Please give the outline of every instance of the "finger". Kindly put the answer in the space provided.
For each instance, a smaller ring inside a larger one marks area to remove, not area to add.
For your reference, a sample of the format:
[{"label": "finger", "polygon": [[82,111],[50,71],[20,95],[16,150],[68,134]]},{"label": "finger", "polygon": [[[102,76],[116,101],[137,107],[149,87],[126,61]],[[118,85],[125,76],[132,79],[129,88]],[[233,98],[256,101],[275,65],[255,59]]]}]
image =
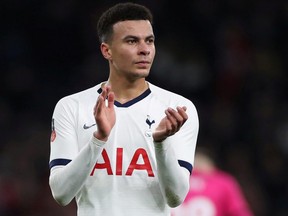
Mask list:
[{"label": "finger", "polygon": [[[112,93],[111,86],[103,86],[101,94],[104,99],[105,102],[106,98],[107,100],[110,93],[111,91]],[[113,98],[114,98],[114,94],[113,93],[113,97],[111,99]],[[114,103],[114,99],[113,99],[113,103]]]},{"label": "finger", "polygon": [[107,98],[108,90],[110,89],[107,89],[107,86],[103,86],[102,91],[100,95],[105,99]]},{"label": "finger", "polygon": [[167,123],[166,125],[167,129],[173,131],[177,131],[178,127],[178,123],[176,117],[175,119],[174,115],[176,111],[171,108],[168,108],[165,112],[168,122],[167,120],[168,125]]},{"label": "finger", "polygon": [[181,106],[177,106],[176,108],[179,112],[179,110],[186,112],[187,108],[186,106],[180,107]]},{"label": "finger", "polygon": [[173,127],[173,123],[172,125],[170,121],[166,121],[166,135],[169,136],[173,134],[174,134],[175,128]]},{"label": "finger", "polygon": [[94,108],[94,115],[96,115],[102,111],[102,107],[104,103],[104,99],[102,95],[99,95],[98,99],[97,100],[96,104]]},{"label": "finger", "polygon": [[111,86],[107,85],[108,86],[105,86],[107,93],[108,94],[111,90]]},{"label": "finger", "polygon": [[188,116],[186,112],[187,108],[185,106],[181,107],[177,106],[179,107],[176,108],[178,112],[181,116],[182,117],[184,122],[188,119]]},{"label": "finger", "polygon": [[166,113],[167,118],[172,124],[176,124],[177,123],[175,117],[174,118],[174,113],[175,111],[171,108],[169,108],[165,110],[165,115]]},{"label": "finger", "polygon": [[173,109],[169,108],[171,109],[168,109],[169,114],[170,112],[171,118],[172,116],[175,120],[174,119],[173,124],[174,122],[178,125],[175,127],[181,127],[183,123],[184,120],[182,116],[178,111],[177,109],[177,111]]},{"label": "finger", "polygon": [[114,108],[114,103],[115,97],[114,92],[109,92],[108,95],[108,108]]}]

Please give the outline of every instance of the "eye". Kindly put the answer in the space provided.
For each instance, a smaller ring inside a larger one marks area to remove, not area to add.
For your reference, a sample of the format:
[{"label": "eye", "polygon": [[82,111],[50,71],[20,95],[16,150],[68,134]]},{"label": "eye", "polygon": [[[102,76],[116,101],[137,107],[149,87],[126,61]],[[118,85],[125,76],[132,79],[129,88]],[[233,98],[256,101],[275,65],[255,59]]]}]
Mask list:
[{"label": "eye", "polygon": [[148,44],[154,44],[155,39],[153,38],[149,38],[147,41]]},{"label": "eye", "polygon": [[131,45],[136,43],[137,41],[134,39],[128,39],[127,42],[128,44],[132,44]]}]

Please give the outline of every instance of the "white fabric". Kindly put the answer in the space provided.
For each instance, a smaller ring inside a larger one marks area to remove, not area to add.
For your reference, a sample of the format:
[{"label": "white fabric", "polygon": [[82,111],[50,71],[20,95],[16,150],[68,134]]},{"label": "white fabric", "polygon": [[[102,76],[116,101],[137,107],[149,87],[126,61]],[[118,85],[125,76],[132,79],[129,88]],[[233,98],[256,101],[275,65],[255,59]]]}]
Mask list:
[{"label": "white fabric", "polygon": [[[121,107],[115,105],[116,117],[116,123],[107,142],[104,147],[95,145],[91,140],[93,133],[97,128],[93,115],[93,109],[99,94],[101,84],[89,89],[62,99],[57,103],[53,115],[56,138],[51,144],[50,163],[58,159],[73,160],[66,166],[54,164],[51,170],[50,181],[51,190],[58,202],[65,205],[75,196],[78,208],[78,216],[88,216],[92,215],[111,216],[115,215],[120,216],[166,216],[170,215],[169,207],[166,202],[170,203],[165,197],[165,188],[174,191],[181,202],[187,191],[189,179],[188,169],[180,167],[177,160],[193,165],[195,148],[198,132],[198,118],[196,110],[192,102],[183,97],[155,86],[149,83],[151,93],[145,96],[140,96]],[[156,152],[151,134],[160,121],[165,115],[164,110],[170,107],[174,108],[178,106],[186,106],[189,118],[178,133],[166,139],[163,143],[168,150]],[[170,200],[174,206],[175,196]],[[84,130],[83,125],[90,128]]]},{"label": "white fabric", "polygon": [[51,174],[49,180],[53,196],[61,205],[67,205],[74,198],[77,193],[81,188],[85,182],[91,171],[91,170],[95,164],[95,158],[98,158],[102,151],[105,143],[99,140],[92,136],[91,140],[86,146],[81,149],[81,151],[76,158],[70,162],[65,168],[64,170],[62,166],[56,166],[51,169]]},{"label": "white fabric", "polygon": [[182,169],[177,162],[175,155],[172,149],[165,142],[161,143],[154,142],[156,157],[158,177],[159,177],[160,187],[165,197],[167,204],[171,207],[176,207],[181,204],[184,200],[189,190],[189,180],[190,172],[186,169]]}]

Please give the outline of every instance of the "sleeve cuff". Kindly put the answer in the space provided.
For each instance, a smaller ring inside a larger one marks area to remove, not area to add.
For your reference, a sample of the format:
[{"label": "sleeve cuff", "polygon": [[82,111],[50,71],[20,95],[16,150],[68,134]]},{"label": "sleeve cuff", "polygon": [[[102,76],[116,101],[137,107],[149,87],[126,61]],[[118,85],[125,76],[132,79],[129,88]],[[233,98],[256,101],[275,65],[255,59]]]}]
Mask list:
[{"label": "sleeve cuff", "polygon": [[166,151],[169,147],[169,141],[168,143],[167,139],[164,140],[160,142],[157,142],[153,141],[155,149],[159,151]]},{"label": "sleeve cuff", "polygon": [[93,136],[92,137],[90,141],[91,144],[94,145],[98,146],[99,147],[103,147],[104,146],[106,142],[98,139]]}]

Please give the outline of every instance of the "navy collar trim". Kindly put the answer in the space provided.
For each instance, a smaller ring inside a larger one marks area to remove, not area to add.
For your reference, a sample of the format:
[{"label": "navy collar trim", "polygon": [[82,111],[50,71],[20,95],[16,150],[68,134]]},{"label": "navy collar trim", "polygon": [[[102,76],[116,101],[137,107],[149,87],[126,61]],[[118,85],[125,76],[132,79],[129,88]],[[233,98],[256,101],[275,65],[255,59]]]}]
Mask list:
[{"label": "navy collar trim", "polygon": [[[135,98],[123,104],[115,100],[114,103],[115,106],[120,107],[127,107],[131,106],[136,103],[148,96],[151,92],[150,88],[147,89],[147,90],[142,93],[142,94]],[[102,91],[102,88],[100,88],[97,91],[100,95]]]}]

